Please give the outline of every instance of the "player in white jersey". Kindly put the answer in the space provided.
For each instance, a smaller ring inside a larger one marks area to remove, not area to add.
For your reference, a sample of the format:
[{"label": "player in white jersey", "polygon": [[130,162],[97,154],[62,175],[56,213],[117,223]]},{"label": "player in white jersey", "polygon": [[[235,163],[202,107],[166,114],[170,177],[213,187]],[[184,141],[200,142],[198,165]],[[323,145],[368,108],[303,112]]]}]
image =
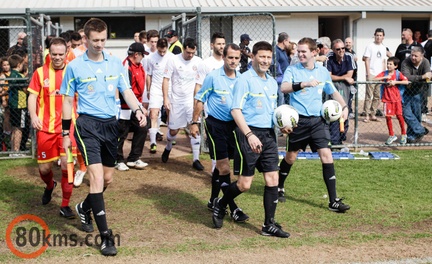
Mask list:
[{"label": "player in white jersey", "polygon": [[[162,38],[157,41],[157,51],[149,56],[148,57],[146,69],[147,75],[147,86],[149,94],[149,104],[151,124],[151,128],[149,129],[150,139],[150,152],[154,154],[157,150],[157,143],[156,145],[157,134],[159,130],[159,115],[160,109],[163,105],[163,99],[162,84],[164,76],[163,76],[167,62],[175,56],[172,53],[168,52],[168,41],[164,38]],[[168,82],[168,97],[171,92],[171,82]]]},{"label": "player in white jersey", "polygon": [[[184,42],[183,47],[183,51],[168,61],[164,71],[162,87],[164,100],[164,106],[169,113],[169,117],[167,139],[167,144],[162,156],[162,162],[166,163],[168,161],[170,152],[172,148],[172,142],[176,140],[176,136],[180,128],[186,127],[192,120],[194,97],[194,92],[196,80],[198,76],[198,66],[203,60],[195,55],[197,45],[194,39],[188,38]],[[201,139],[198,135],[196,138],[190,137],[193,155],[193,168],[200,170],[205,169],[199,161],[200,143]],[[170,81],[172,85],[171,95],[167,94]]]}]

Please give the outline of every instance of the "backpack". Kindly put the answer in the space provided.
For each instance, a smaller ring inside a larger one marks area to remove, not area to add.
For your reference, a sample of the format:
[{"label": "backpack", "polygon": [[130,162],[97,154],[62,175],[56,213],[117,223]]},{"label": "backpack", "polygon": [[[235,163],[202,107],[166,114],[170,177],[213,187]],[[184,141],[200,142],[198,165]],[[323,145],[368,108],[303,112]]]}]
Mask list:
[{"label": "backpack", "polygon": [[[403,96],[406,89],[406,85],[405,85],[399,84],[401,85],[397,85],[397,86],[399,90],[402,101],[402,103],[404,102],[404,98]],[[384,94],[385,84],[383,84],[381,85],[380,94],[380,98],[382,98],[383,92]],[[396,70],[396,81],[400,81],[400,71],[398,70]],[[386,70],[384,76],[388,76],[388,70]]]}]

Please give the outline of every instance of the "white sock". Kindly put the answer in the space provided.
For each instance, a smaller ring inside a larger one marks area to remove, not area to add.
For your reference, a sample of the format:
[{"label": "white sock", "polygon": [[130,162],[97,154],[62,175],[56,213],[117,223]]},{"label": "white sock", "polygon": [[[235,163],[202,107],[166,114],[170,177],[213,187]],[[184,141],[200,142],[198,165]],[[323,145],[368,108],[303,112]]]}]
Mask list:
[{"label": "white sock", "polygon": [[172,146],[172,141],[175,141],[176,139],[176,134],[175,136],[171,136],[170,131],[171,130],[168,130],[167,135],[167,142],[166,149],[170,151],[172,149],[173,145]]},{"label": "white sock", "polygon": [[216,160],[213,160],[212,158],[212,170],[211,171],[213,172],[216,166]]},{"label": "white sock", "polygon": [[200,148],[200,136],[197,136],[197,138],[195,138],[191,136],[190,139],[191,146],[192,148],[193,156],[193,160],[199,160]]},{"label": "white sock", "polygon": [[156,128],[151,128],[149,129],[150,139],[150,144],[156,144],[156,135],[158,131],[158,129]]}]

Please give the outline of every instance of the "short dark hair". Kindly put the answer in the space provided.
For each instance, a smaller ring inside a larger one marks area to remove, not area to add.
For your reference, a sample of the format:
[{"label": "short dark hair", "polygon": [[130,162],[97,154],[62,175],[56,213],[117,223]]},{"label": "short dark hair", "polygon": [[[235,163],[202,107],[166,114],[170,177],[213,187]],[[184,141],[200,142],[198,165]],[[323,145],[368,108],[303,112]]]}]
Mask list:
[{"label": "short dark hair", "polygon": [[147,41],[147,34],[145,30],[143,30],[139,32],[139,38],[140,42],[142,39],[146,39]]},{"label": "short dark hair", "polygon": [[300,39],[298,43],[298,45],[306,45],[304,44],[308,45],[308,46],[311,52],[312,51],[317,50],[318,46],[317,48],[316,40],[315,42],[312,38],[305,37],[305,38]]},{"label": "short dark hair", "polygon": [[80,41],[82,38],[80,34],[77,32],[75,31],[70,34],[71,40],[78,41]]},{"label": "short dark hair", "polygon": [[147,30],[146,37],[148,41],[150,38],[158,37],[159,39],[159,32],[156,30],[153,29],[148,31]]},{"label": "short dark hair", "polygon": [[64,39],[60,37],[53,37],[55,38],[51,38],[49,47],[51,47],[53,45],[64,45],[65,47],[66,48],[67,48],[67,44],[65,40],[66,39]]},{"label": "short dark hair", "polygon": [[22,57],[17,54],[12,54],[8,59],[11,69],[14,69],[18,67],[18,64],[23,63],[24,60],[23,57]]},{"label": "short dark hair", "polygon": [[159,38],[158,42],[157,43],[157,47],[163,48],[168,47],[168,43],[166,38]]},{"label": "short dark hair", "polygon": [[225,39],[225,35],[223,33],[219,32],[215,32],[215,34],[214,32],[211,38],[211,43],[215,43],[215,42],[217,38],[221,38]]},{"label": "short dark hair", "polygon": [[70,42],[71,40],[71,36],[69,32],[63,32],[58,36],[62,38],[67,42]]},{"label": "short dark hair", "polygon": [[389,57],[387,61],[390,62],[394,62],[392,63],[396,66],[398,66],[400,62],[400,59],[394,56],[390,57]]},{"label": "short dark hair", "polygon": [[385,36],[385,32],[383,28],[376,28],[374,35],[377,35],[375,34],[379,32],[383,33],[384,37]]},{"label": "short dark hair", "polygon": [[196,49],[197,47],[197,45],[194,39],[192,38],[186,38],[184,42],[183,41],[183,46],[186,50],[186,48]]},{"label": "short dark hair", "polygon": [[279,32],[278,39],[278,43],[281,43],[289,38],[289,35],[285,32],[281,32],[280,34]]},{"label": "short dark hair", "polygon": [[229,44],[227,44],[224,48],[223,52],[223,56],[226,56],[229,48],[233,49],[231,50],[239,51],[241,50],[239,46],[237,44],[231,43]]},{"label": "short dark hair", "polygon": [[255,43],[252,50],[252,54],[255,55],[257,54],[259,50],[265,50],[273,52],[273,48],[271,44],[269,42],[265,41],[260,41],[256,43]]},{"label": "short dark hair", "polygon": [[85,23],[84,28],[84,32],[88,39],[91,31],[101,32],[107,30],[107,26],[105,22],[102,20],[98,18],[91,18]]}]

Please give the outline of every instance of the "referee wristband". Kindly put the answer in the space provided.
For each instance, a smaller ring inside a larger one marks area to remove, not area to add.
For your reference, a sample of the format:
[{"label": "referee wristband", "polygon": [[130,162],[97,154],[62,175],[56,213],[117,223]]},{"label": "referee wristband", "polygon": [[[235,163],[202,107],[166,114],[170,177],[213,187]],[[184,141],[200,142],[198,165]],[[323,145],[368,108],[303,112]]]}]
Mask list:
[{"label": "referee wristband", "polygon": [[348,108],[346,104],[344,107],[343,105],[342,111],[347,108]]},{"label": "referee wristband", "polygon": [[66,119],[62,119],[62,130],[69,130],[71,125],[71,119],[65,120]]},{"label": "referee wristband", "polygon": [[294,92],[298,91],[302,89],[301,86],[301,82],[296,82],[298,83],[293,83],[292,86]]},{"label": "referee wristband", "polygon": [[253,135],[254,135],[252,131],[250,131],[244,135],[246,136],[244,137],[248,138]]}]

